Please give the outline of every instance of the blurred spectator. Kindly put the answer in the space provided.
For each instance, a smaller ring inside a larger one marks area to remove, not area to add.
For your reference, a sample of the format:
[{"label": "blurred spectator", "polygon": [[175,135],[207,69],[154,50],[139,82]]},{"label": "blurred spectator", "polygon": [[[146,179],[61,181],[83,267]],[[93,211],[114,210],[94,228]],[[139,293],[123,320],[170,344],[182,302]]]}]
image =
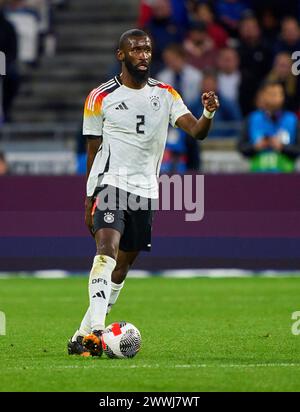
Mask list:
[{"label": "blurred spectator", "polygon": [[183,40],[185,31],[185,27],[177,24],[174,18],[170,0],[153,0],[152,7],[152,15],[151,19],[144,29],[150,34],[154,42],[153,55],[152,72],[157,73],[162,67],[162,51],[169,45],[175,43],[181,43]]},{"label": "blurred spectator", "polygon": [[185,1],[179,0],[170,0],[171,4],[172,13],[172,17],[176,24],[181,26],[182,28],[183,26],[184,32],[187,28],[189,23],[187,10],[186,3]]},{"label": "blurred spectator", "polygon": [[15,62],[17,57],[17,39],[15,30],[13,26],[7,19],[5,16],[3,7],[0,2],[0,50],[4,52],[6,56],[6,64],[10,64],[11,62]]},{"label": "blurred spectator", "polygon": [[263,110],[264,108],[264,91],[261,87],[260,90],[259,88],[255,97],[255,105],[257,110]]},{"label": "blurred spectator", "polygon": [[269,47],[273,47],[274,44],[277,40],[279,29],[279,17],[271,6],[265,6],[258,12],[258,16],[257,16],[260,22],[263,34],[263,36],[269,46]]},{"label": "blurred spectator", "polygon": [[269,9],[274,15],[277,19],[281,19],[287,16],[294,16],[300,19],[300,5],[299,0],[290,0],[286,1],[280,0],[251,0],[251,6],[255,12],[255,13],[260,19],[265,10]]},{"label": "blurred spectator", "polygon": [[38,57],[39,35],[39,17],[37,12],[33,8],[28,7],[25,0],[11,0],[8,4],[6,11],[7,18],[8,18],[15,28],[18,38],[18,60],[23,63],[30,64],[36,64]]},{"label": "blurred spectator", "polygon": [[201,102],[201,98],[202,94],[209,91],[214,91],[218,96],[220,104],[219,108],[216,112],[214,118],[214,123],[213,128],[209,134],[210,137],[218,137],[222,136],[227,137],[236,135],[236,129],[229,127],[225,129],[222,126],[222,130],[218,130],[218,122],[235,122],[240,121],[242,117],[239,105],[237,101],[230,100],[222,94],[222,91],[218,87],[218,79],[217,74],[213,71],[208,71],[203,73],[202,85],[198,92],[198,98],[190,107],[193,114],[198,118],[202,115],[203,107]]},{"label": "blurred spectator", "polygon": [[192,26],[188,32],[187,38],[184,43],[184,47],[187,55],[187,61],[192,65],[197,68],[201,70],[214,67],[216,62],[216,48],[213,40],[209,35],[206,30],[205,24],[201,23],[197,23]]},{"label": "blurred spectator", "polygon": [[154,0],[141,0],[140,2],[139,9],[138,24],[137,22],[138,27],[145,28],[147,25],[151,20],[152,16],[152,4]]},{"label": "blurred spectator", "polygon": [[220,21],[230,35],[230,36],[235,37],[238,35],[238,26],[240,21],[249,9],[247,2],[239,0],[216,0],[215,3],[216,12],[218,20]]},{"label": "blurred spectator", "polygon": [[281,27],[281,31],[279,39],[275,47],[275,53],[279,52],[284,51],[291,54],[295,51],[300,50],[300,29],[299,24],[296,18],[292,17],[286,17],[282,22]]},{"label": "blurred spectator", "polygon": [[0,75],[0,128],[4,121],[4,117],[3,104],[3,76]]},{"label": "blurred spectator", "polygon": [[262,172],[293,172],[295,169],[295,160],[300,153],[300,139],[297,118],[294,113],[284,110],[284,91],[281,83],[271,82],[266,82],[262,87],[260,99],[261,108],[250,114],[247,120],[246,128],[238,145],[240,152],[251,159],[251,171]]},{"label": "blurred spectator", "polygon": [[[186,137],[185,133],[179,129],[171,128],[169,128],[168,136],[164,153],[161,166],[161,173],[185,173],[189,169],[188,166],[187,152]],[[196,144],[198,142],[195,140]]]},{"label": "blurred spectator", "polygon": [[56,40],[55,36],[53,32],[52,9],[51,8],[52,4],[52,0],[26,0],[26,5],[37,12],[39,17],[39,24],[40,46],[41,52],[49,56],[55,55],[56,44]]},{"label": "blurred spectator", "polygon": [[215,17],[214,12],[212,6],[208,3],[200,3],[195,7],[194,20],[205,24],[209,36],[213,39],[214,43],[217,48],[222,48],[226,46],[228,39],[228,35],[224,28],[215,21]]},{"label": "blurred spectator", "polygon": [[202,74],[197,69],[186,63],[186,59],[185,52],[182,46],[174,44],[167,47],[163,53],[163,58],[166,68],[157,74],[158,80],[171,85],[180,93],[187,104],[193,102],[198,94],[198,90],[202,79]]},{"label": "blurred spectator", "polygon": [[290,55],[286,52],[280,52],[275,58],[272,70],[267,77],[268,80],[280,82],[284,89],[286,98],[285,105],[288,110],[297,111],[300,107],[300,87],[299,76],[294,76],[292,72],[292,66],[293,62]]},{"label": "blurred spectator", "polygon": [[254,109],[254,99],[259,86],[271,68],[272,60],[272,54],[269,47],[263,38],[260,27],[256,18],[252,17],[247,17],[242,20],[239,27],[240,39],[240,44],[238,48],[238,52],[240,59],[240,68],[242,76],[240,92],[240,103],[243,114],[245,115]]},{"label": "blurred spectator", "polygon": [[3,176],[9,174],[9,167],[4,154],[3,152],[0,152],[0,176]]},{"label": "blurred spectator", "polygon": [[86,173],[87,152],[87,140],[83,134],[82,133],[82,122],[76,134],[76,153],[77,157],[76,172],[78,174],[85,175]]},{"label": "blurred spectator", "polygon": [[3,8],[0,4],[0,50],[5,53],[6,61],[6,75],[2,77],[2,100],[1,98],[2,106],[2,115],[5,121],[9,121],[10,117],[10,110],[14,99],[18,91],[19,81],[19,77],[17,63],[17,36],[15,30],[13,26],[6,18],[4,14]]},{"label": "blurred spectator", "polygon": [[[181,26],[185,28],[188,26],[188,16],[185,1],[179,0],[170,0],[170,3],[172,15],[172,19],[176,24]],[[140,4],[138,22],[138,27],[145,28],[150,21],[153,15],[153,6],[155,7],[156,0],[141,0]]]},{"label": "blurred spectator", "polygon": [[[187,104],[191,105],[194,100],[198,96],[202,78],[202,73],[186,63],[185,58],[185,53],[182,47],[178,45],[170,45],[164,52],[164,60],[167,68],[158,74],[158,79],[164,82],[171,84],[177,91],[181,93]],[[167,141],[161,167],[161,173],[183,173],[189,170],[199,170],[200,164],[199,146],[197,140],[187,135],[182,130],[170,127],[169,129]],[[203,107],[201,103],[202,112]]]},{"label": "blurred spectator", "polygon": [[239,91],[241,79],[241,74],[239,70],[239,57],[235,49],[227,47],[223,49],[219,52],[217,64],[218,70],[218,89],[222,96],[235,105],[239,105]]}]

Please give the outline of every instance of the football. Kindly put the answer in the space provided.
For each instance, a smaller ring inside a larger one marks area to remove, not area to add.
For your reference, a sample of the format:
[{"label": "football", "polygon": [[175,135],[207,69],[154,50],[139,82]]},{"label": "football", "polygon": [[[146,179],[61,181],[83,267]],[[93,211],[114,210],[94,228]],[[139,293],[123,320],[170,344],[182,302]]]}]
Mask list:
[{"label": "football", "polygon": [[110,358],[131,358],[135,356],[139,351],[141,347],[141,335],[139,331],[133,324],[123,321],[113,323],[106,328],[103,332],[102,337],[102,344],[104,353]]}]

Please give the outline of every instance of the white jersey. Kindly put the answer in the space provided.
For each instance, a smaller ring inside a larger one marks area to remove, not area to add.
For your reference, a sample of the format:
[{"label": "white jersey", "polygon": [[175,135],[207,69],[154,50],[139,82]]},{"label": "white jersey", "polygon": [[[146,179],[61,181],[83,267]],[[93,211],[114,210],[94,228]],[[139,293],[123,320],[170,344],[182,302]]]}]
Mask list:
[{"label": "white jersey", "polygon": [[174,127],[179,117],[189,112],[178,93],[169,85],[150,79],[142,89],[135,89],[129,88],[122,84],[120,77],[117,76],[92,91],[87,98],[84,111],[83,134],[103,138],[103,143],[96,156],[91,169],[87,184],[87,195],[91,197],[99,184],[108,184],[120,188],[133,194],[149,198],[158,198],[158,177],[166,141],[169,123]]}]

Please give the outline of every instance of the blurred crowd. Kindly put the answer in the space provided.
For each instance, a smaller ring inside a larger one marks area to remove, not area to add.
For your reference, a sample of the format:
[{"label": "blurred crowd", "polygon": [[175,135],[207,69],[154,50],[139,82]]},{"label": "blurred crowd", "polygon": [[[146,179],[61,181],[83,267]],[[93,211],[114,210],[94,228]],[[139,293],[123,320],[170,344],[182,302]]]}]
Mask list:
[{"label": "blurred crowd", "polygon": [[[292,53],[300,50],[300,1],[236,0],[141,0],[138,25],[150,34],[154,43],[154,55],[152,76],[175,87],[196,116],[200,116],[202,111],[201,94],[206,91],[213,90],[218,94],[221,106],[214,119],[223,122],[237,122],[249,117],[256,110],[263,111],[276,126],[283,113],[288,111],[296,121],[294,127],[298,127],[296,116],[300,117],[300,76],[295,76],[292,72]],[[166,172],[182,171],[200,168],[199,148],[195,142],[183,133],[175,129],[170,131],[162,170]],[[282,90],[282,100],[272,115],[266,103],[266,82],[273,84],[277,83]],[[280,145],[275,146],[261,147],[264,152],[279,151]],[[297,136],[293,131],[293,136],[282,141],[283,146],[289,142],[297,143]],[[231,126],[224,128],[222,137],[232,136]],[[254,156],[253,152],[243,150],[244,146],[239,145],[243,155]],[[254,150],[256,155],[260,150],[258,144]],[[259,120],[251,117],[253,123]],[[286,126],[283,121],[280,130]],[[293,151],[294,158],[297,153]],[[215,136],[213,131],[210,136]]]},{"label": "blurred crowd", "polygon": [[[215,127],[210,134],[210,138],[219,137],[224,138],[241,136],[237,149],[250,160],[251,169],[257,171],[294,171],[296,157],[300,154],[299,122],[300,114],[300,74],[296,76],[291,67],[295,64],[292,58],[293,53],[300,50],[300,0],[190,0],[140,0],[138,26],[150,34],[154,45],[152,76],[173,86],[181,95],[195,116],[199,117],[202,113],[201,94],[212,89],[219,96],[220,107],[215,116]],[[12,104],[27,68],[34,70],[38,65],[41,56],[53,56],[56,51],[56,34],[54,28],[54,8],[68,6],[68,0],[0,0],[0,50],[6,55],[6,76],[0,76],[0,123],[9,122]],[[201,169],[200,147],[197,142],[180,130],[170,127],[166,149],[162,165],[162,172],[182,172]],[[78,152],[85,152],[84,146]],[[242,124],[242,132],[237,128]]]},{"label": "blurred crowd", "polygon": [[22,68],[29,66],[33,68],[37,66],[41,55],[51,55],[55,54],[56,39],[53,27],[53,7],[64,6],[66,0],[0,0],[0,50],[5,53],[6,59],[6,75],[0,77],[0,86],[2,98],[0,102],[0,123],[10,121],[10,110],[14,99],[18,92],[22,75]]}]

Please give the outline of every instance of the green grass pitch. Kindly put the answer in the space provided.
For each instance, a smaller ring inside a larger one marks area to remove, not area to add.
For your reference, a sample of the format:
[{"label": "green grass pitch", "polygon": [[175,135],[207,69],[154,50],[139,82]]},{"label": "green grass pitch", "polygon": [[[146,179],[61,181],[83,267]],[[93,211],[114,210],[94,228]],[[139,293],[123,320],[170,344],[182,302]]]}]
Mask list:
[{"label": "green grass pitch", "polygon": [[0,337],[0,391],[197,391],[300,391],[300,337],[291,333],[292,320],[291,313],[300,309],[299,293],[300,278],[287,278],[171,279],[163,278],[129,279],[107,321],[128,320],[141,330],[143,342],[141,352],[132,360],[110,360],[104,356],[100,359],[68,356],[66,352],[67,340],[76,328],[87,306],[87,278],[70,278],[51,280],[29,278],[25,279],[0,279],[0,310],[5,312],[7,320],[7,335]]}]

